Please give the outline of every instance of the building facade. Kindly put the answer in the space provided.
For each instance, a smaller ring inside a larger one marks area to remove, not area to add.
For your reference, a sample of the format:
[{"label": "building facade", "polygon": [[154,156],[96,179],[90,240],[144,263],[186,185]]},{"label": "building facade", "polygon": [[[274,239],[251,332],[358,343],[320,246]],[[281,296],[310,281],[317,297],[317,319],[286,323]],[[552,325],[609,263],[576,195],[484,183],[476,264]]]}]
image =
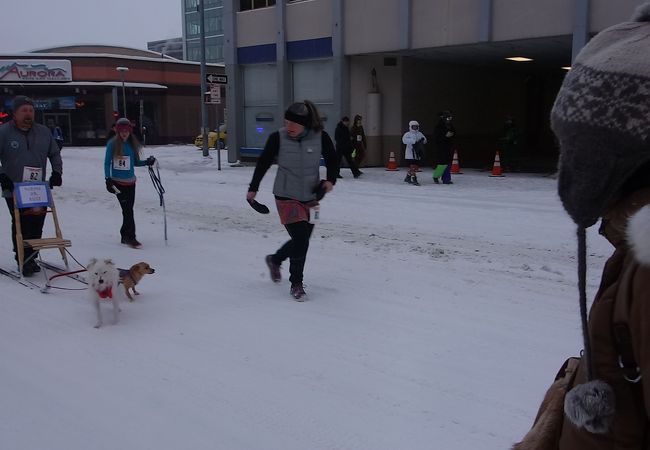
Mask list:
[{"label": "building facade", "polygon": [[[206,62],[211,63],[223,63],[224,59],[223,54],[224,37],[223,20],[223,0],[204,0],[205,49]],[[181,4],[183,16],[183,37],[184,59],[191,61],[201,61],[201,47],[200,32],[201,34],[199,7],[200,0],[181,0]]]},{"label": "building facade", "polygon": [[[431,136],[441,110],[452,110],[457,131],[456,145],[464,165],[482,167],[491,165],[496,151],[503,146],[504,124],[507,118],[516,121],[520,136],[519,152],[531,166],[551,168],[556,164],[557,148],[548,121],[550,108],[572,59],[594,34],[613,24],[627,20],[641,0],[431,0],[279,0],[273,5],[260,8],[247,8],[251,1],[223,0],[224,53],[228,82],[229,159],[236,160],[242,152],[261,148],[269,133],[283,125],[283,110],[293,101],[309,99],[315,102],[326,119],[326,130],[332,134],[339,117],[362,114],[368,141],[368,165],[385,165],[391,151],[401,160],[403,156],[402,136],[410,120],[418,120],[425,135]],[[431,162],[434,148],[429,146],[427,157]]]},{"label": "building facade", "polygon": [[[51,120],[63,129],[66,145],[104,145],[111,126],[117,116],[126,116],[135,122],[138,131],[146,131],[147,143],[159,144],[176,143],[191,143],[199,132],[201,121],[201,93],[200,64],[162,57],[156,53],[143,50],[105,46],[69,46],[11,55],[0,55],[0,113],[10,112],[13,97],[20,94],[30,96],[35,103],[37,121],[47,125]],[[216,128],[216,116],[223,117],[224,105],[211,105],[209,123],[211,128]],[[212,73],[224,74],[223,65],[211,65],[207,68]]]}]

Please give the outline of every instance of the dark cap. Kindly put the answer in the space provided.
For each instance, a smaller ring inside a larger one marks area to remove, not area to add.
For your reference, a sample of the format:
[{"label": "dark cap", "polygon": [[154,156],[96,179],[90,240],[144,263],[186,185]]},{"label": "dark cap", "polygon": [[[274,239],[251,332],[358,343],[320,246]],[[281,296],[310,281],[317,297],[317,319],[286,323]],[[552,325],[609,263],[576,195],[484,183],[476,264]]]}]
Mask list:
[{"label": "dark cap", "polygon": [[21,106],[25,105],[29,105],[33,106],[33,100],[30,98],[26,96],[22,95],[19,95],[14,98],[12,107],[13,111],[17,111]]}]

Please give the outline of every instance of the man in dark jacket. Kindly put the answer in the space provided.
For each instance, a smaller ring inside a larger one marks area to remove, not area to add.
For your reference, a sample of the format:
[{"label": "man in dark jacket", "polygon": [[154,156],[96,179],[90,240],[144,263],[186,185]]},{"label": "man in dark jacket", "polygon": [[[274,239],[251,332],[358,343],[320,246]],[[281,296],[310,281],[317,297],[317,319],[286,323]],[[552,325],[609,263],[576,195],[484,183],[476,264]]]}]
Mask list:
[{"label": "man in dark jacket", "polygon": [[341,120],[337,125],[335,132],[335,142],[339,169],[338,174],[338,178],[343,178],[340,174],[340,169],[342,159],[344,156],[353,175],[357,179],[362,173],[357,166],[353,158],[352,159],[353,146],[349,128],[350,120],[349,122],[349,117],[345,116]]},{"label": "man in dark jacket", "polygon": [[[16,228],[13,197],[14,183],[33,181],[45,181],[48,158],[52,168],[49,180],[50,187],[62,186],[62,162],[59,148],[49,129],[45,126],[34,122],[35,113],[32,100],[27,97],[20,95],[13,100],[13,120],[0,126],[0,184],[2,191],[2,195],[6,200],[12,221],[12,237],[14,252],[16,252]],[[20,209],[20,222],[24,239],[41,239],[45,216],[45,211],[41,208]],[[23,266],[23,275],[30,276],[41,270],[34,261],[35,253],[31,248],[25,248],[25,261],[29,261]]]},{"label": "man in dark jacket", "polygon": [[453,157],[453,142],[456,132],[454,125],[452,123],[452,116],[451,111],[446,110],[439,113],[439,120],[434,131],[434,139],[436,146],[436,153],[435,160],[436,166],[433,175],[433,179],[436,184],[440,183],[438,178],[442,177],[443,184],[452,184],[451,177],[450,167]]}]

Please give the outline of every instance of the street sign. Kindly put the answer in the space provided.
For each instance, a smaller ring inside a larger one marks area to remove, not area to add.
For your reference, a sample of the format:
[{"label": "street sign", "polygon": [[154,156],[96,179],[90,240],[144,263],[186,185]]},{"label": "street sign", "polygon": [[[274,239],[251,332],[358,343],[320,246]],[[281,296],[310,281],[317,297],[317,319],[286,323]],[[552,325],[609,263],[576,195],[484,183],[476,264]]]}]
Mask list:
[{"label": "street sign", "polygon": [[212,74],[207,74],[206,77],[206,81],[209,83],[214,83],[227,84],[227,77],[226,75]]},{"label": "street sign", "polygon": [[210,93],[211,92],[208,92],[204,94],[204,103],[207,104],[221,104],[221,99],[219,98],[217,99],[213,99]]},{"label": "street sign", "polygon": [[222,103],[221,102],[221,85],[219,84],[210,84],[210,95],[211,103],[216,104]]},{"label": "street sign", "polygon": [[204,103],[209,104],[221,104],[221,100],[220,85],[210,85],[210,91],[204,92]]}]

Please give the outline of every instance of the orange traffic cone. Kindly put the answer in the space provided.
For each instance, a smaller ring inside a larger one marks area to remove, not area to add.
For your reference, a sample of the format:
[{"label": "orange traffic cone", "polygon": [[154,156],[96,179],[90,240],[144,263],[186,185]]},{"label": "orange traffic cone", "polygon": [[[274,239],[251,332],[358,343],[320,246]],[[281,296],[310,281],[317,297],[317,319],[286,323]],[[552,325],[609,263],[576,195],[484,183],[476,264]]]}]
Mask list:
[{"label": "orange traffic cone", "polygon": [[394,152],[391,151],[389,155],[389,160],[387,166],[385,170],[390,171],[399,171],[395,157]]},{"label": "orange traffic cone", "polygon": [[490,175],[490,177],[505,177],[502,173],[502,169],[501,169],[499,152],[497,149],[496,153],[492,171]]},{"label": "orange traffic cone", "polygon": [[458,155],[457,150],[454,150],[453,158],[451,168],[450,170],[451,174],[462,174],[461,170],[460,169]]}]

